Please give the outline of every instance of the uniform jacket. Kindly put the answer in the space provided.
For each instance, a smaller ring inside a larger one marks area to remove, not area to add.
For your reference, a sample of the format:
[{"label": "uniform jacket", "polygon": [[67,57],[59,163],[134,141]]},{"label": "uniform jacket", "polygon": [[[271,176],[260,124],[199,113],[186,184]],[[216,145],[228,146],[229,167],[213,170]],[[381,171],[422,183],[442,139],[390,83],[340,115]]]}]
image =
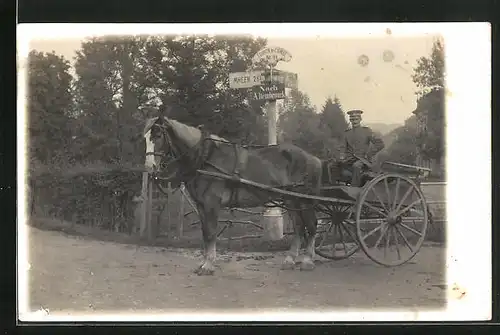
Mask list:
[{"label": "uniform jacket", "polygon": [[382,150],[385,146],[383,140],[372,131],[369,127],[364,126],[360,126],[355,128],[350,128],[345,131],[341,150],[344,154],[344,161],[350,161],[356,159],[351,155],[351,151],[358,156],[371,160],[373,156]]}]

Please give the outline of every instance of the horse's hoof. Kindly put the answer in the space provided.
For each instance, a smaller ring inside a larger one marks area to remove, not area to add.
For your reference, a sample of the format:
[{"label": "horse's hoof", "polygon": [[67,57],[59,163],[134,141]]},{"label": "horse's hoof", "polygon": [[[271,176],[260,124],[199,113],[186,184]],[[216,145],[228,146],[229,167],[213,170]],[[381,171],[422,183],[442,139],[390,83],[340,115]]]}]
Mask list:
[{"label": "horse's hoof", "polygon": [[200,266],[195,273],[199,276],[204,276],[213,275],[215,271],[213,267],[204,266]]},{"label": "horse's hoof", "polygon": [[295,263],[293,263],[283,262],[281,266],[281,269],[284,270],[291,270],[295,269]]},{"label": "horse's hoof", "polygon": [[290,258],[286,258],[283,262],[281,266],[281,269],[284,270],[293,270],[295,267],[295,262]]},{"label": "horse's hoof", "polygon": [[305,261],[307,262],[302,262],[300,265],[300,270],[303,271],[310,271],[314,270],[315,266],[315,264],[311,261]]}]

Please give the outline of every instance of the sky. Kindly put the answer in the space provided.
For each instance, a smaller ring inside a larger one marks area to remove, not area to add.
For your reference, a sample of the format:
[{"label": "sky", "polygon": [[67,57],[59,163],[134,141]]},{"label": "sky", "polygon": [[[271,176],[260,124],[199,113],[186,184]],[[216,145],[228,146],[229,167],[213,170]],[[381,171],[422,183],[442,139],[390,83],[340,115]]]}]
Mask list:
[{"label": "sky", "polygon": [[[268,38],[268,45],[282,47],[291,53],[292,59],[288,62],[280,62],[276,68],[297,73],[299,89],[310,97],[313,103],[319,110],[327,98],[337,96],[345,110],[354,109],[364,109],[363,121],[369,123],[380,122],[388,124],[396,123],[401,124],[408,118],[416,107],[415,86],[410,78],[418,58],[430,55],[435,36],[428,34],[415,35],[414,37],[395,37],[390,34],[383,36],[361,38],[305,37],[294,38],[274,37]],[[52,39],[38,39],[30,41],[30,48],[46,52],[54,51],[71,60],[80,46],[82,38],[54,38]],[[369,60],[368,65],[362,66],[357,62],[360,55],[366,55]],[[391,62],[384,61],[382,55],[388,50],[395,56]]]}]

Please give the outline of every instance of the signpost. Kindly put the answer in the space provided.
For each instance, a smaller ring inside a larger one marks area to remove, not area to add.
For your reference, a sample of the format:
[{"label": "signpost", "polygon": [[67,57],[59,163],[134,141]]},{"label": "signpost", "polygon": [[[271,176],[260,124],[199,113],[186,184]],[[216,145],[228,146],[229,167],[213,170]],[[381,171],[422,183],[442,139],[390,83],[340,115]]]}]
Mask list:
[{"label": "signpost", "polygon": [[[279,47],[267,47],[257,52],[252,59],[254,71],[244,72],[237,72],[229,74],[229,82],[230,88],[237,89],[245,89],[252,88],[252,98],[255,100],[267,100],[266,106],[268,117],[268,144],[273,145],[277,144],[277,109],[276,100],[285,98],[285,88],[297,88],[297,74],[284,71],[276,70],[275,67],[279,61],[289,62],[292,57],[288,51]],[[271,240],[280,240],[283,236],[283,216],[280,208],[269,208],[264,215],[267,221],[265,228],[265,236]],[[258,66],[266,66],[265,71],[255,69]]]}]

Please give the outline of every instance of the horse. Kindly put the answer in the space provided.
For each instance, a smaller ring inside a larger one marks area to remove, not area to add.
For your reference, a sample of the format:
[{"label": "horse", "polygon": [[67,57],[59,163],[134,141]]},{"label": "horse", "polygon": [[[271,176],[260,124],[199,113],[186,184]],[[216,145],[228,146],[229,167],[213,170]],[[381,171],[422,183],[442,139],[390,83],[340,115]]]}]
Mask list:
[{"label": "horse", "polygon": [[[225,139],[195,127],[184,124],[166,116],[161,115],[147,120],[143,134],[146,141],[146,166],[156,171],[162,169],[162,163],[167,163],[165,168],[169,170],[173,166],[177,167],[170,179],[178,185],[182,182],[196,206],[200,217],[204,248],[204,258],[194,271],[197,275],[213,275],[216,256],[216,245],[219,210],[230,207],[253,208],[279,201],[282,206],[287,209],[294,228],[294,236],[290,247],[282,263],[282,269],[294,269],[303,239],[305,243],[305,254],[300,264],[300,270],[314,270],[315,243],[317,220],[313,201],[288,197],[256,187],[239,182],[237,178],[243,178],[260,184],[277,188],[293,187],[293,191],[319,195],[322,177],[322,163],[320,159],[289,143],[256,147],[246,147],[232,143]],[[222,173],[230,178],[224,179],[202,174],[198,170]]]}]

